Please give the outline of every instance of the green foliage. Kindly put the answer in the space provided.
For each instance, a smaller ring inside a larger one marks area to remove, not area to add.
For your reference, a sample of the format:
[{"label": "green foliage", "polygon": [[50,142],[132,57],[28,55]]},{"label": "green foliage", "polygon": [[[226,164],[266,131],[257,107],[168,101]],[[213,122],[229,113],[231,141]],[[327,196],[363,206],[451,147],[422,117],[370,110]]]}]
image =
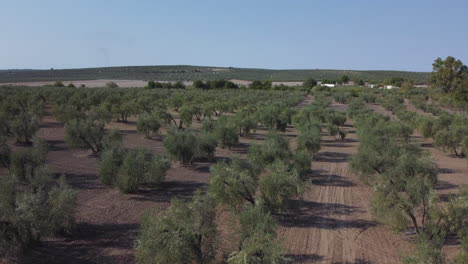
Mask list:
[{"label": "green foliage", "polygon": [[187,203],[176,200],[171,201],[171,206],[164,212],[160,214],[151,213],[149,212],[143,217],[137,241],[136,254],[136,262],[140,264],[192,263],[203,264],[212,263],[215,256],[217,245],[216,213],[214,204],[209,197],[197,193],[194,197],[192,202]]},{"label": "green foliage", "polygon": [[211,167],[211,174],[209,190],[210,194],[215,198],[217,202],[234,207],[239,207],[245,200],[252,204],[256,204],[256,198],[255,196],[258,184],[258,173],[249,162],[240,159],[235,157],[229,162],[221,162],[216,164]]},{"label": "green foliage", "polygon": [[288,202],[293,198],[302,194],[303,188],[302,190],[303,183],[298,173],[289,170],[289,165],[279,161],[278,161],[271,165],[271,172],[260,179],[260,189],[262,196],[262,200],[267,208],[271,210],[278,209],[283,209],[287,208]]},{"label": "green foliage", "polygon": [[427,82],[430,78],[430,73],[424,72],[382,71],[360,71],[338,70],[322,70],[318,69],[306,70],[280,70],[258,69],[236,68],[231,67],[227,68],[180,65],[181,66],[148,66],[112,67],[81,69],[47,70],[31,70],[9,71],[0,72],[0,82],[48,81],[55,80],[76,80],[77,76],[84,80],[101,79],[124,79],[145,80],[178,81],[195,80],[199,79],[208,80],[229,80],[233,79],[246,80],[296,81],[311,78],[318,80],[331,79],[339,79],[342,75],[346,74],[355,78],[366,80],[381,81],[395,77],[414,80],[415,82],[422,83]]},{"label": "green foliage", "polygon": [[426,138],[432,137],[433,133],[434,120],[433,119],[428,117],[420,116],[417,121],[417,127],[419,132]]},{"label": "green foliage", "polygon": [[253,109],[243,109],[237,113],[233,120],[239,130],[239,135],[241,136],[248,135],[257,128],[257,119],[252,110]]},{"label": "green foliage", "polygon": [[227,262],[230,264],[248,264],[252,263],[265,264],[279,264],[286,263],[286,260],[283,255],[283,250],[278,239],[277,239],[275,230],[276,226],[270,214],[265,211],[259,206],[250,206],[240,214],[240,229],[239,231],[241,239],[240,244],[240,250],[232,253],[229,257]]},{"label": "green foliage", "polygon": [[107,88],[118,88],[119,87],[115,82],[111,81],[109,82],[107,82],[106,85]]},{"label": "green foliage", "polygon": [[107,185],[111,185],[115,184],[116,178],[123,163],[125,157],[125,153],[124,149],[119,147],[115,148],[108,149],[102,153],[101,160],[99,164],[99,175],[101,182]]},{"label": "green foliage", "polygon": [[305,80],[303,84],[303,87],[306,88],[310,89],[316,86],[317,86],[317,81],[313,78],[309,78]]},{"label": "green foliage", "polygon": [[257,110],[257,118],[266,128],[271,129],[276,129],[283,132],[286,130],[287,125],[291,123],[294,113],[293,109],[287,106],[279,104],[270,104],[268,105],[264,105]]},{"label": "green foliage", "polygon": [[464,139],[468,133],[468,126],[466,126],[468,119],[462,116],[447,115],[443,115],[438,118],[433,126],[433,135],[435,146],[445,151],[451,151],[457,156],[464,157],[465,153],[463,152],[463,148],[462,144]]},{"label": "green foliage", "polygon": [[350,77],[348,75],[344,75],[340,78],[340,82],[343,84],[344,84],[348,83],[350,81]]},{"label": "green foliage", "polygon": [[143,133],[144,133],[146,138],[151,138],[155,133],[156,135],[161,127],[161,122],[159,118],[156,114],[143,114],[138,117],[137,124],[137,130]]},{"label": "green foliage", "polygon": [[401,88],[400,90],[404,97],[406,98],[411,94],[414,87],[414,82],[412,81],[406,81],[402,83]]},{"label": "green foliage", "polygon": [[19,254],[30,245],[46,237],[69,231],[74,227],[75,219],[76,196],[74,191],[68,187],[63,177],[57,180],[44,168],[47,146],[43,141],[35,139],[32,149],[19,152],[10,152],[10,157],[3,160],[11,162],[6,166],[11,169],[6,175],[2,175],[2,181],[0,181],[0,234],[0,257],[11,257]]},{"label": "green foliage", "polygon": [[[358,149],[358,153],[354,156],[351,162],[351,167],[361,178],[365,182],[373,186],[374,190],[374,196],[371,203],[374,215],[381,221],[391,225],[394,229],[402,229],[412,225],[419,234],[420,228],[417,223],[422,222],[423,228],[428,217],[429,207],[433,198],[434,187],[437,180],[437,170],[428,157],[421,151],[407,142],[411,129],[396,121],[388,121],[376,114],[369,115],[365,113],[355,117],[361,142]],[[417,220],[419,210],[426,212],[421,215],[421,222]]]},{"label": "green foliage", "polygon": [[454,57],[449,56],[444,60],[438,58],[434,61],[433,66],[433,72],[431,76],[433,87],[445,93],[453,92],[454,90],[459,89],[458,85],[459,86],[463,80],[468,77],[467,75],[466,68],[461,61],[454,58]]},{"label": "green foliage", "polygon": [[[136,150],[128,150],[123,160],[119,170],[117,176],[107,176],[107,178],[114,178],[119,189],[124,193],[129,193],[136,192],[142,183],[147,183],[158,184],[162,182],[166,176],[166,172],[170,167],[170,162],[165,158],[161,156],[155,155],[150,151],[143,149],[138,149]],[[117,161],[111,165],[115,165],[120,161]]]},{"label": "green foliage", "polygon": [[413,256],[408,256],[403,258],[403,262],[406,264],[441,264],[446,263],[445,258],[443,254],[441,249],[444,241],[444,237],[439,235],[435,237],[431,237],[431,235],[426,232],[421,232],[423,233],[418,234],[416,242],[416,254]]},{"label": "green foliage", "polygon": [[29,180],[35,178],[35,174],[39,172],[39,168],[46,162],[47,156],[47,142],[44,140],[39,138],[35,138],[33,144],[33,148],[21,149],[14,152],[10,152],[10,156],[4,158],[10,161],[8,166],[9,172],[13,174],[17,178],[21,180]]},{"label": "green foliage", "polygon": [[206,134],[201,134],[191,130],[182,130],[174,128],[171,128],[168,133],[163,142],[165,147],[173,159],[180,161],[185,164],[190,164],[196,159],[213,159],[215,150],[217,144],[215,139],[210,136]]},{"label": "green foliage", "polygon": [[276,132],[269,132],[266,138],[264,143],[260,145],[256,144],[252,145],[249,149],[248,156],[250,161],[256,166],[261,169],[262,169],[271,164],[276,160],[288,161],[292,158],[292,154],[289,148],[289,142],[283,136]]},{"label": "green foliage", "polygon": [[320,150],[320,144],[321,132],[320,125],[316,123],[315,123],[311,125],[310,125],[305,128],[301,129],[298,136],[297,137],[297,141],[298,149],[307,151],[310,155],[312,155],[316,153]]},{"label": "green foliage", "polygon": [[18,142],[24,142],[29,143],[32,138],[36,133],[39,129],[39,117],[36,115],[28,112],[24,112],[17,115],[11,124],[11,130],[15,137]]},{"label": "green foliage", "polygon": [[75,148],[86,148],[90,149],[93,153],[97,153],[103,150],[103,146],[102,142],[105,134],[105,123],[99,120],[85,119],[86,120],[79,119],[75,119],[70,121],[65,125],[66,131],[65,140],[70,147]]},{"label": "green foliage", "polygon": [[238,129],[233,119],[233,118],[223,116],[223,117],[219,118],[215,123],[213,131],[213,134],[215,138],[220,144],[222,148],[226,147],[226,145],[229,149],[230,147],[237,144],[239,140]]}]

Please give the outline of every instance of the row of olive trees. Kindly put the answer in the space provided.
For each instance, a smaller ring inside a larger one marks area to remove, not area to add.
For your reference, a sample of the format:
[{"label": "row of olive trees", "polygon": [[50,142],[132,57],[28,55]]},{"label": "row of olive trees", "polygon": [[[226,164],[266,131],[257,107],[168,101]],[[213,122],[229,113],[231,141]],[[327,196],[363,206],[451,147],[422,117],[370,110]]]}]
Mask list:
[{"label": "row of olive trees", "polygon": [[[230,161],[222,161],[212,167],[209,189],[206,194],[197,193],[191,202],[172,201],[170,208],[162,214],[156,214],[149,213],[144,217],[137,243],[137,251],[136,255],[137,263],[214,263],[219,237],[216,224],[216,204],[222,204],[231,207],[235,213],[231,215],[236,218],[235,238],[238,243],[238,250],[228,255],[226,261],[231,264],[264,263],[285,263],[281,244],[276,235],[276,225],[270,212],[285,209],[291,199],[300,195],[304,185],[304,180],[300,177],[306,166],[303,162],[300,166],[290,150],[286,139],[276,132],[271,132],[263,145],[253,146],[249,152],[249,160],[242,160],[235,157]],[[310,169],[310,158],[307,165]],[[260,177],[262,171],[265,175]]]},{"label": "row of olive trees", "polygon": [[[413,227],[417,234],[417,250],[415,255],[403,259],[408,263],[442,263],[444,259],[441,249],[446,235],[451,234],[456,234],[460,237],[465,236],[468,230],[464,224],[468,216],[467,195],[463,192],[449,199],[448,209],[437,204],[438,197],[435,188],[437,181],[437,169],[430,159],[429,154],[410,144],[409,139],[413,129],[408,122],[392,121],[387,117],[371,112],[362,101],[355,101],[350,105],[348,113],[353,119],[358,129],[358,134],[360,141],[358,152],[351,161],[351,167],[365,183],[373,186],[374,193],[371,203],[372,212],[381,221],[398,230]],[[466,246],[460,250],[460,255],[465,254]]]},{"label": "row of olive trees", "polygon": [[[210,185],[206,194],[197,193],[191,202],[172,201],[170,208],[162,214],[149,213],[144,217],[137,243],[137,263],[212,263],[215,259],[219,236],[216,225],[216,204],[223,205],[233,209],[236,225],[236,241],[238,241],[238,250],[228,255],[226,261],[231,264],[264,263],[284,263],[288,260],[284,256],[281,244],[276,235],[276,226],[270,212],[280,212],[290,207],[292,199],[300,197],[307,185],[306,173],[310,169],[312,157],[320,148],[320,122],[315,112],[304,110],[287,119],[293,119],[300,132],[296,152],[292,151],[286,138],[277,131],[271,130],[262,144],[254,144],[249,148],[247,161],[234,156],[230,161],[221,161],[211,167]],[[242,111],[231,117],[222,117],[217,120],[204,120],[202,131],[172,128],[164,140],[164,144],[175,159],[188,162],[204,151],[197,151],[202,145],[202,138],[210,135],[224,145],[235,143],[240,133],[248,133],[249,129],[236,126],[237,116],[250,114]],[[279,128],[275,122],[271,122],[271,129]]]},{"label": "row of olive trees", "polygon": [[99,175],[102,182],[108,185],[116,185],[122,193],[129,193],[136,192],[142,183],[151,184],[160,184],[165,178],[167,170],[170,168],[170,161],[162,156],[154,154],[150,151],[145,149],[135,149],[129,150],[125,149],[120,146],[114,146],[106,150],[102,155],[99,170]]},{"label": "row of olive trees", "polygon": [[[171,206],[161,214],[156,214],[149,212],[143,217],[136,247],[136,263],[190,263],[205,264],[214,262],[219,242],[219,234],[216,222],[216,207],[215,200],[208,194],[203,195],[199,191],[189,203],[176,200],[171,201]],[[227,258],[227,263],[232,264],[265,263],[286,263],[281,246],[276,234],[276,225],[271,215],[260,206],[251,205],[246,207],[239,215],[236,231],[238,235],[239,245],[238,250],[230,254]]]},{"label": "row of olive trees", "polygon": [[403,98],[397,94],[395,93],[379,98],[379,101],[385,108],[397,116],[399,120],[411,127],[416,127],[421,134],[426,138],[434,138],[434,145],[444,151],[451,152],[459,157],[465,157],[465,153],[468,152],[468,126],[466,126],[468,119],[466,116],[462,115],[450,114],[446,112],[440,112],[438,116],[434,117],[419,115],[413,112],[407,111],[406,107],[403,103]]},{"label": "row of olive trees", "polygon": [[442,114],[437,118],[433,118],[425,116],[420,116],[417,121],[417,128],[422,135],[427,138],[432,137],[434,140],[435,146],[443,150],[454,154],[459,157],[464,157],[468,152],[468,128],[467,124],[468,120],[467,116],[447,114]]},{"label": "row of olive trees", "polygon": [[1,177],[0,186],[0,257],[14,257],[19,255],[28,247],[46,237],[69,231],[74,227],[75,221],[76,196],[75,191],[66,184],[64,177],[58,179],[48,172],[45,166],[47,151],[47,143],[43,140],[35,138],[32,147],[13,151],[8,146],[5,138],[0,138],[0,166],[3,166],[7,173]]}]

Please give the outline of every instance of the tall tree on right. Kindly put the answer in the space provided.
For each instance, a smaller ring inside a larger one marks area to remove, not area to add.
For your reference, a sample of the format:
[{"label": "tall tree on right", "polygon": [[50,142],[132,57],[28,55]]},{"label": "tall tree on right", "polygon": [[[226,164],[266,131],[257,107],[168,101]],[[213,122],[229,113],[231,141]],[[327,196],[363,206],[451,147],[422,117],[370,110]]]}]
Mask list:
[{"label": "tall tree on right", "polygon": [[444,61],[440,57],[435,60],[433,64],[433,71],[431,77],[432,85],[435,90],[446,94],[454,92],[462,88],[463,84],[467,84],[464,81],[468,79],[468,67],[454,57],[448,56]]}]

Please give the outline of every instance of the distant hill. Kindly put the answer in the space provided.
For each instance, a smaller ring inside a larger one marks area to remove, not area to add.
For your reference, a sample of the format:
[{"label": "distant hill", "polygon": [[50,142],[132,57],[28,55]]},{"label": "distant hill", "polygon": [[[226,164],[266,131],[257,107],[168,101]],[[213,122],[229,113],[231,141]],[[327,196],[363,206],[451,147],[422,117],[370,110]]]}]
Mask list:
[{"label": "distant hill", "polygon": [[11,82],[54,81],[110,79],[125,80],[149,80],[172,81],[188,81],[200,79],[202,80],[225,79],[256,80],[289,81],[302,81],[310,77],[320,80],[326,79],[336,80],[344,75],[348,75],[351,79],[358,78],[368,81],[381,81],[396,77],[412,80],[418,83],[424,83],[429,81],[430,72],[383,71],[365,71],[343,70],[276,70],[264,69],[213,67],[195,66],[178,65],[174,66],[147,66],[113,67],[49,70],[0,70],[0,83]]}]

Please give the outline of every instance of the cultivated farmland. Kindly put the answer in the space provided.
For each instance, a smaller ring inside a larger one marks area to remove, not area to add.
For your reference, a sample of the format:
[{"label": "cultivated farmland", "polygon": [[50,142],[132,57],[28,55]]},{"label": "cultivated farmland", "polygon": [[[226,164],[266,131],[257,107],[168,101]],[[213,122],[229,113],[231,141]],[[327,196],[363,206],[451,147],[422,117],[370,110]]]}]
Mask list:
[{"label": "cultivated farmland", "polygon": [[[408,85],[407,78],[403,89],[385,90],[354,86],[323,87],[292,86],[277,90],[267,82],[255,82],[249,87],[241,87],[225,81],[191,84],[168,89],[153,83],[144,88],[121,88],[31,87],[5,86],[0,88],[0,171],[3,179],[0,183],[0,249],[2,261],[28,263],[380,263],[466,263],[468,246],[467,235],[468,206],[467,117],[464,112],[451,113],[443,109],[451,108],[460,109],[466,105],[452,97],[451,92],[437,93]],[[220,74],[231,69],[215,68]]]}]

